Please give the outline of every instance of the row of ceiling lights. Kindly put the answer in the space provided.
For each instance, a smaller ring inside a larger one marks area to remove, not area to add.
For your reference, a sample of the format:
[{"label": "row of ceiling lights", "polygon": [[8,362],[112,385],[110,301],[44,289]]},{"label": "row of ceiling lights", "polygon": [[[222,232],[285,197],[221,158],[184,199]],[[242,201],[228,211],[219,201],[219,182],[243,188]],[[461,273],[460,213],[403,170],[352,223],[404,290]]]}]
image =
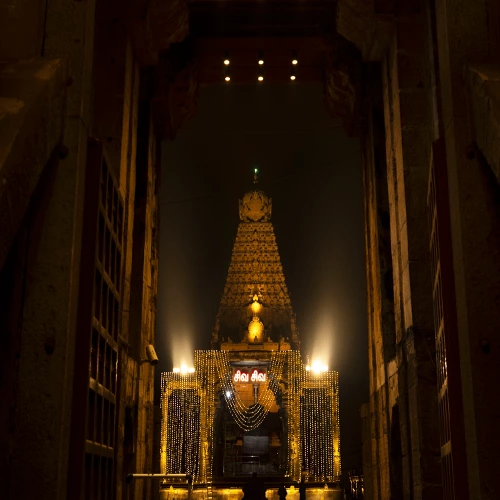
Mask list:
[{"label": "row of ceiling lights", "polygon": [[[297,52],[292,50],[291,66],[290,73],[290,80],[296,80],[295,67],[298,63]],[[225,76],[224,78],[226,82],[230,82],[231,78],[229,70],[229,67],[231,63],[229,55],[229,52],[226,51],[225,56],[223,61],[225,68]],[[257,62],[260,69],[264,66],[264,53],[259,51]],[[261,69],[258,73],[257,80],[261,83],[264,79],[263,71]]]}]

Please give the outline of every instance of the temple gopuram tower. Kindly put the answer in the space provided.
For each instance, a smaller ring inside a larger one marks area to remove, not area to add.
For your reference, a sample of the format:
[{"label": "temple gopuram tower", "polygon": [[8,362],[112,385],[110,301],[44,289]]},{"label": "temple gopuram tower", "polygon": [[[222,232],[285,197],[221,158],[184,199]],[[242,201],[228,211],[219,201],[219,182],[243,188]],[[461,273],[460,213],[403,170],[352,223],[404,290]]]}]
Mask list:
[{"label": "temple gopuram tower", "polygon": [[320,365],[306,365],[301,360],[299,333],[284,276],[271,219],[272,201],[257,187],[257,171],[254,178],[254,188],[245,194],[239,203],[240,221],[225,285],[211,338],[212,350],[196,350],[194,370],[183,372],[176,370],[162,374],[162,413],[161,466],[163,474],[191,474],[196,490],[208,491],[209,497],[228,486],[238,484],[256,472],[270,484],[281,481],[292,484],[304,477],[309,489],[336,487],[340,474],[340,449],[338,373]]}]

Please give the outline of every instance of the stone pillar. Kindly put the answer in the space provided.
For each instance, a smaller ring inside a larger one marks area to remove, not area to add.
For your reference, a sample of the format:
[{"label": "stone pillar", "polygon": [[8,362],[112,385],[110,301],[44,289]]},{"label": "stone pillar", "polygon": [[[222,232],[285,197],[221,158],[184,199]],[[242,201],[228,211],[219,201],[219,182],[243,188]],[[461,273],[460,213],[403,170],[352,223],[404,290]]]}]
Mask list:
[{"label": "stone pillar", "polygon": [[[134,299],[130,303],[130,318],[129,341],[134,356],[138,359],[146,359],[146,347],[155,343],[155,320],[158,271],[157,224],[156,157],[156,147],[150,110],[150,102],[146,89],[140,97],[137,130],[136,184],[132,260],[131,286],[134,291]],[[154,396],[153,391],[154,369],[149,363],[142,363],[140,371],[138,402],[138,419],[137,448],[135,470],[141,473],[150,473],[154,471],[153,456],[153,412]],[[135,494],[137,498],[149,498],[152,493],[153,482],[148,481],[137,481]],[[141,88],[147,89],[149,81],[145,75],[141,75]]]},{"label": "stone pillar", "polygon": [[478,2],[438,0],[435,8],[441,94],[440,109],[446,152],[450,201],[450,220],[457,317],[456,339],[459,347],[460,391],[463,402],[458,408],[450,398],[450,412],[456,412],[463,417],[466,452],[462,458],[468,481],[468,498],[485,499],[500,497],[500,489],[494,466],[498,455],[493,443],[499,441],[498,428],[499,400],[494,394],[497,390],[493,373],[499,362],[498,351],[488,348],[492,338],[497,337],[500,320],[500,309],[497,298],[500,288],[498,262],[499,242],[498,237],[499,223],[498,200],[498,179],[492,174],[495,164],[476,151],[476,144],[487,154],[484,144],[484,130],[491,134],[495,129],[495,122],[486,114],[480,118],[480,128],[473,124],[478,111],[478,94],[471,88],[472,95],[468,96],[465,78],[467,65],[498,65],[500,61],[499,22],[498,2],[483,0]]},{"label": "stone pillar", "polygon": [[392,266],[390,248],[388,192],[387,186],[385,143],[380,65],[375,63],[365,64],[364,78],[366,87],[364,109],[366,120],[362,138],[363,153],[362,157],[363,179],[365,198],[365,233],[367,278],[368,330],[368,347],[370,374],[370,400],[365,410],[368,414],[364,425],[370,430],[371,444],[367,445],[365,440],[364,453],[371,453],[371,460],[364,454],[364,462],[371,463],[371,487],[368,494],[372,494],[374,499],[390,497],[389,431],[389,390],[387,365],[394,356],[394,320],[392,296]]},{"label": "stone pillar", "polygon": [[432,135],[431,104],[432,70],[429,21],[422,1],[410,2],[399,2],[395,23],[395,33],[383,62],[384,98],[388,182],[391,224],[391,236],[394,289],[394,305],[398,376],[398,413],[400,421],[403,485],[403,497],[417,499],[436,498],[441,490],[438,432],[436,428],[437,400],[430,256],[428,248],[427,208],[426,203]]},{"label": "stone pillar", "polygon": [[[39,53],[35,51],[32,55],[52,59],[62,58],[68,61],[69,74],[62,140],[61,153],[50,162],[44,182],[40,182],[37,195],[31,202],[36,209],[28,217],[29,240],[25,249],[26,254],[24,303],[20,317],[20,345],[15,426],[15,442],[11,457],[11,489],[5,493],[12,498],[67,499],[66,480],[70,457],[68,452],[70,431],[75,338],[85,169],[89,116],[89,100],[92,70],[94,11],[95,2],[47,1],[44,14],[45,31]],[[40,122],[37,134],[43,134],[58,126],[55,120]],[[36,142],[36,134],[26,134],[24,138],[26,151]],[[39,81],[50,77],[50,73],[41,71],[33,76]],[[36,7],[29,15],[42,14]]]}]

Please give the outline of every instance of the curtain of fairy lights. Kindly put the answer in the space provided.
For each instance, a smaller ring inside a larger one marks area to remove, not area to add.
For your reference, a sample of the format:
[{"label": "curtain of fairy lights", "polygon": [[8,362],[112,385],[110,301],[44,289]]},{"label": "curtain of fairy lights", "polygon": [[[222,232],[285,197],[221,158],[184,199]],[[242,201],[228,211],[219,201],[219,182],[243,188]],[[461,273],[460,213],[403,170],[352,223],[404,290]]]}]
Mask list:
[{"label": "curtain of fairy lights", "polygon": [[200,399],[193,374],[179,374],[167,373],[162,379],[162,453],[162,462],[164,473],[181,473],[193,475],[197,475],[199,470],[200,428]]},{"label": "curtain of fairy lights", "polygon": [[168,399],[168,419],[170,424],[167,430],[167,437],[170,449],[176,451],[168,455],[167,469],[169,473],[183,473],[193,475],[197,473],[199,441],[199,422],[200,416],[199,397],[194,389],[177,389],[172,391]]},{"label": "curtain of fairy lights", "polygon": [[229,362],[227,351],[214,351],[214,355],[217,372],[224,396],[230,411],[233,417],[240,428],[247,432],[257,428],[262,424],[270,409],[276,402],[276,393],[279,388],[279,382],[282,377],[283,366],[285,361],[286,355],[286,351],[273,351],[272,354],[266,381],[262,389],[259,394],[258,402],[254,405],[248,406],[240,399],[233,383],[232,374],[232,369]]},{"label": "curtain of fairy lights", "polygon": [[212,481],[212,476],[214,452],[214,445],[213,441],[214,433],[214,421],[216,405],[216,390],[217,382],[215,356],[215,351],[211,350],[195,350],[195,375],[198,386],[200,390],[201,399],[200,404],[200,451],[199,470],[198,474],[195,478],[195,482],[210,484]]},{"label": "curtain of fairy lights", "polygon": [[301,437],[300,412],[300,396],[303,384],[304,371],[299,351],[287,351],[287,381],[288,379],[286,405],[288,426],[287,439],[288,439],[287,448],[288,454],[286,475],[296,481],[300,480],[302,468]]},{"label": "curtain of fairy lights", "polygon": [[195,374],[162,373],[161,469],[163,473],[185,473],[192,474],[196,483],[211,483],[214,455],[213,430],[218,391],[222,390],[232,414],[240,427],[246,431],[258,427],[274,402],[281,377],[286,376],[284,398],[287,426],[286,438],[287,462],[286,476],[299,481],[302,471],[307,471],[309,480],[328,481],[334,480],[341,472],[340,451],[338,373],[333,371],[318,373],[307,371],[302,363],[299,351],[273,352],[268,372],[268,379],[259,396],[258,404],[248,407],[239,399],[232,382],[231,367],[226,353],[212,350],[196,350],[195,355]]},{"label": "curtain of fairy lights", "polygon": [[333,388],[332,372],[312,375],[305,374],[305,384],[300,399],[300,416],[302,464],[303,470],[307,471],[309,480],[322,481],[334,479],[335,462],[334,451],[334,440],[335,426],[331,392]]}]

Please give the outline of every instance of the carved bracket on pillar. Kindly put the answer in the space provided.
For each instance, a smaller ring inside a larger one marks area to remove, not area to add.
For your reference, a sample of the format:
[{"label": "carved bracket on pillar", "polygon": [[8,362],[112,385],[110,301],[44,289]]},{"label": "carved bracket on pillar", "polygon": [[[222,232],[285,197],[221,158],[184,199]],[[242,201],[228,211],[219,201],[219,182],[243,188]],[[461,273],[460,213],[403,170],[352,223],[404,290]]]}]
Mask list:
[{"label": "carved bracket on pillar", "polygon": [[169,49],[172,44],[182,42],[189,34],[189,15],[188,0],[129,0],[128,5],[128,13],[129,25],[135,53],[141,65],[152,66],[158,64],[159,53]]},{"label": "carved bracket on pillar", "polygon": [[396,0],[338,0],[337,9],[336,22],[337,32],[355,45],[361,52],[362,57],[364,61],[380,61],[387,47],[393,32],[393,16]]},{"label": "carved bracket on pillar", "polygon": [[156,128],[163,139],[174,139],[182,124],[196,113],[198,93],[198,86],[194,46],[189,38],[180,43],[174,44],[165,54],[161,56],[156,71],[155,86],[152,101],[152,112]]},{"label": "carved bracket on pillar", "polygon": [[360,52],[353,44],[342,38],[337,38],[331,43],[331,47],[325,59],[324,92],[325,102],[327,109],[333,116],[340,117],[343,121],[346,132],[350,135],[358,135],[360,128],[361,90],[362,61]]}]

